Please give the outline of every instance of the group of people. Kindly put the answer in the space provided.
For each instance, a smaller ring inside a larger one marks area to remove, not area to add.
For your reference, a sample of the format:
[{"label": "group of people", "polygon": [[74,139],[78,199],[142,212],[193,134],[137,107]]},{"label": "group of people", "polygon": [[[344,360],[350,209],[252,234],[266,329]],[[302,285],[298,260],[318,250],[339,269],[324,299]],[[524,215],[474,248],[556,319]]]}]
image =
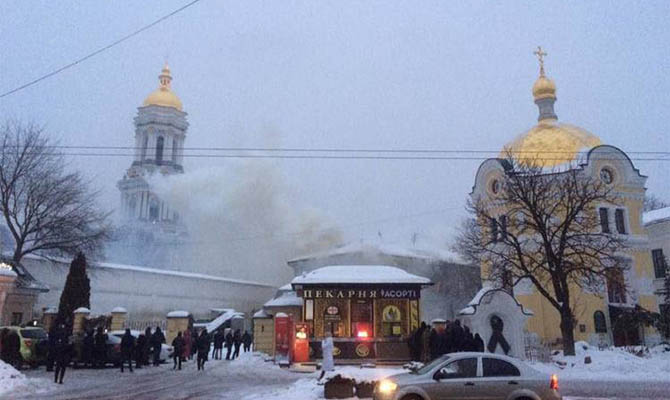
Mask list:
[{"label": "group of people", "polygon": [[427,362],[439,357],[444,354],[456,352],[463,352],[467,351],[480,352],[484,352],[484,341],[478,333],[473,334],[470,330],[468,326],[462,326],[460,320],[448,321],[444,324],[440,323],[435,327],[430,327],[424,322],[412,333],[408,339],[408,343],[410,350],[410,354],[413,361]]},{"label": "group of people", "polygon": [[136,339],[132,334],[130,329],[126,329],[124,334],[121,339],[121,372],[124,372],[124,366],[127,362],[129,371],[133,373],[132,362],[134,359],[136,368],[141,368],[150,364],[154,366],[160,365],[160,355],[162,346],[166,341],[165,335],[158,326],[152,333],[150,327],[147,327],[144,332],[139,334]]},{"label": "group of people", "polygon": [[243,335],[238,328],[234,333],[230,330],[226,333],[220,330],[218,330],[213,339],[214,347],[213,358],[218,360],[222,359],[222,350],[225,345],[227,351],[226,356],[226,360],[235,359],[239,357],[240,349],[243,345],[244,352],[250,351],[252,340],[251,336],[246,330]]}]

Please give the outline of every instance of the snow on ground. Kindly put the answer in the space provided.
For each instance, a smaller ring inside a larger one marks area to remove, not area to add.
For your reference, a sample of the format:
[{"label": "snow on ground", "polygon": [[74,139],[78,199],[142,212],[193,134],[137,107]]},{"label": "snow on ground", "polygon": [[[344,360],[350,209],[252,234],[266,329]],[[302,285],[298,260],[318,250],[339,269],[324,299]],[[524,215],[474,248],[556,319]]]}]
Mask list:
[{"label": "snow on ground", "polygon": [[[600,350],[596,347],[591,346],[585,342],[577,342],[575,346],[576,356],[565,356],[560,352],[552,358],[556,363],[549,364],[537,363],[531,365],[536,369],[551,374],[555,373],[561,378],[572,380],[606,380],[651,381],[665,381],[670,382],[670,346],[657,346],[639,356],[633,354],[622,348],[611,348]],[[585,363],[586,356],[591,358],[591,363]]]},{"label": "snow on ground", "polygon": [[22,392],[27,393],[37,393],[45,391],[48,384],[47,380],[37,379],[32,379],[28,378],[23,374],[4,362],[0,360],[0,398],[1,398],[10,393]]}]

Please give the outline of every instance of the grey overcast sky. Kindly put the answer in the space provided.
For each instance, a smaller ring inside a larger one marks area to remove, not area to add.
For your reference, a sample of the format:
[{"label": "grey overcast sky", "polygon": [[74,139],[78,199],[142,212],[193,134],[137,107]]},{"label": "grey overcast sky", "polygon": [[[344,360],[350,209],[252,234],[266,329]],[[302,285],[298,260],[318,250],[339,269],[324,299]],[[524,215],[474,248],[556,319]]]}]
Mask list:
[{"label": "grey overcast sky", "polygon": [[[540,44],[548,53],[546,71],[559,88],[556,109],[559,120],[581,126],[625,151],[670,151],[667,111],[670,107],[669,2],[558,1],[393,1],[203,1],[124,43],[54,77],[0,100],[0,116],[43,124],[48,132],[70,145],[133,146],[133,119],[144,98],[158,86],[157,76],[167,56],[172,70],[174,91],[180,96],[190,123],[186,147],[228,146],[485,150],[494,155],[512,138],[535,124],[537,113],[530,91],[539,69],[533,51]],[[463,215],[464,200],[469,193],[479,161],[287,160],[277,162],[296,202],[313,207],[343,229],[350,240],[375,239],[379,230],[387,241],[408,244],[412,233],[442,244]],[[188,0],[136,1],[4,1],[0,3],[0,93],[77,59],[185,4]],[[117,207],[118,195],[115,185],[131,162],[131,157],[76,158],[72,164],[95,177],[106,208]],[[670,201],[667,173],[670,161],[636,162],[636,166],[649,177],[647,186],[651,192]],[[186,159],[187,172],[227,164],[229,159]]]}]

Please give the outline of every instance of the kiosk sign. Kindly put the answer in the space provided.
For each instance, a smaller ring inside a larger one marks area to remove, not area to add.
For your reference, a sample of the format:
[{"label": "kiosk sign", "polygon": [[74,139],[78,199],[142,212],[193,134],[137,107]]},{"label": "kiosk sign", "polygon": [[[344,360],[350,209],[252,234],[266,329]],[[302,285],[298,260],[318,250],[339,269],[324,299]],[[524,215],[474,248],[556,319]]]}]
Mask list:
[{"label": "kiosk sign", "polygon": [[361,289],[334,289],[304,289],[296,291],[299,296],[306,299],[317,299],[321,298],[326,299],[416,299],[420,298],[420,289],[416,288],[383,288]]}]

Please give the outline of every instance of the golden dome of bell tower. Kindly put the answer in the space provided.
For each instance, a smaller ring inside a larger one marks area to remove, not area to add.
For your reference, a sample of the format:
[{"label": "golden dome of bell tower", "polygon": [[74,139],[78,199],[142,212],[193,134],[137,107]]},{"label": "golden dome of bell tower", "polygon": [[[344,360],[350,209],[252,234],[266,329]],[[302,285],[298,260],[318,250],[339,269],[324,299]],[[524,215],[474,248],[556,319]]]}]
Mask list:
[{"label": "golden dome of bell tower", "polygon": [[168,64],[166,62],[159,76],[159,88],[147,96],[143,103],[143,106],[157,105],[159,106],[176,108],[178,110],[182,111],[182,103],[175,93],[171,89],[171,84],[172,78]]}]

